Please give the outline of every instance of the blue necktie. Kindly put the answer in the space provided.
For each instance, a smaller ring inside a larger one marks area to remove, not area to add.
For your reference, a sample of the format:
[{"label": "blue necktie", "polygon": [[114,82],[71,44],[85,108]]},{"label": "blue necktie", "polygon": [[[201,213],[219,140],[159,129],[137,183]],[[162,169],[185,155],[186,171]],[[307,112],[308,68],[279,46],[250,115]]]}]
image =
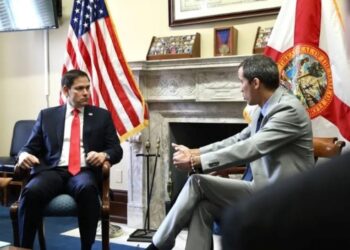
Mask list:
[{"label": "blue necktie", "polygon": [[[242,178],[242,180],[248,181],[252,181],[253,179],[253,177],[251,169],[249,162],[247,165],[246,163],[246,168]],[[262,118],[263,120],[263,116],[261,112],[257,121],[256,132],[260,129]]]},{"label": "blue necktie", "polygon": [[257,121],[256,131],[254,132],[256,132],[260,129],[261,123],[261,122],[263,118],[264,117],[262,113],[261,112]]}]

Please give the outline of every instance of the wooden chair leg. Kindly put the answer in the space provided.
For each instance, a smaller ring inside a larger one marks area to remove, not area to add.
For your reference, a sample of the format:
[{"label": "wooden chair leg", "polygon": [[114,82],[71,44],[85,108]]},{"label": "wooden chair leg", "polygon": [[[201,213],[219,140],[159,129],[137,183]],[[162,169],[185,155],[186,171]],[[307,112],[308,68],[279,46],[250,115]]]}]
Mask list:
[{"label": "wooden chair leg", "polygon": [[3,205],[6,206],[7,206],[8,201],[7,196],[8,196],[8,192],[7,187],[4,187],[3,190]]},{"label": "wooden chair leg", "polygon": [[110,186],[109,175],[111,165],[107,161],[103,163],[102,170],[103,181],[102,190],[102,196],[101,198],[102,202],[101,213],[102,245],[102,249],[104,250],[108,250],[110,249],[109,242],[109,237],[110,207],[109,195],[110,189],[109,184]]},{"label": "wooden chair leg", "polygon": [[102,235],[102,249],[104,250],[108,250],[110,249],[109,242],[109,215],[108,218],[103,218],[101,219]]},{"label": "wooden chair leg", "polygon": [[2,202],[1,200],[2,205],[7,206],[8,204],[8,185],[11,183],[12,179],[13,178],[7,177],[7,173],[2,173],[2,176],[0,178],[0,187],[2,190]]},{"label": "wooden chair leg", "polygon": [[18,216],[18,208],[19,204],[20,203],[16,202],[12,204],[10,208],[10,217],[12,222],[13,234],[13,245],[17,247],[19,247],[19,233]]}]

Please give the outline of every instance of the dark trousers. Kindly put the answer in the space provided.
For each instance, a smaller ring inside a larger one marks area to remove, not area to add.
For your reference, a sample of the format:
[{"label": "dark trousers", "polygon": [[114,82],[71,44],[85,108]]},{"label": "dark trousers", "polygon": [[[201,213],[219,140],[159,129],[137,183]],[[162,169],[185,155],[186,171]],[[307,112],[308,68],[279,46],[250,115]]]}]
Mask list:
[{"label": "dark trousers", "polygon": [[81,242],[81,249],[86,250],[90,249],[95,240],[97,225],[100,213],[99,190],[97,182],[97,172],[90,168],[83,168],[81,172],[73,177],[67,170],[67,168],[57,167],[52,169],[39,172],[33,175],[21,193],[19,211],[20,247],[32,248],[38,226],[38,221],[40,221],[44,207],[48,204],[50,200],[59,194],[66,193],[70,195],[76,200],[78,207],[78,220]]}]

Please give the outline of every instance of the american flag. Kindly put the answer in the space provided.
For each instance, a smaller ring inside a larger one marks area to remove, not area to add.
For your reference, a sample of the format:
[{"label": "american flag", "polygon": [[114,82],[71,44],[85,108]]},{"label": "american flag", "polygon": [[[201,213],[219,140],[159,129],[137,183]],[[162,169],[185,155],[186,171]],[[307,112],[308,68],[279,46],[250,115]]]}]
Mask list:
[{"label": "american flag", "polygon": [[[117,131],[121,141],[123,141],[148,125],[148,112],[146,104],[129,68],[123,54],[112,22],[109,16],[107,8],[104,0],[75,0],[71,17],[66,46],[66,50],[65,61],[63,67],[63,75],[67,70],[74,69],[81,69],[89,74],[91,82],[91,104],[108,109],[111,113]],[[65,98],[61,94],[60,99],[61,104],[65,103]]]}]

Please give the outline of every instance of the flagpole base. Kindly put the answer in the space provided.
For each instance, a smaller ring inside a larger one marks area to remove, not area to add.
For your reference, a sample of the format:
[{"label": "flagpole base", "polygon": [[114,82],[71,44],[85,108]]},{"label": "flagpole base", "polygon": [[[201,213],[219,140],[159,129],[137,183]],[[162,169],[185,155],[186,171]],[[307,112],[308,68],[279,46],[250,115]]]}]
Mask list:
[{"label": "flagpole base", "polygon": [[152,242],[152,238],[156,231],[157,230],[147,229],[136,229],[131,235],[130,233],[129,239],[128,237],[127,241],[136,242]]}]

